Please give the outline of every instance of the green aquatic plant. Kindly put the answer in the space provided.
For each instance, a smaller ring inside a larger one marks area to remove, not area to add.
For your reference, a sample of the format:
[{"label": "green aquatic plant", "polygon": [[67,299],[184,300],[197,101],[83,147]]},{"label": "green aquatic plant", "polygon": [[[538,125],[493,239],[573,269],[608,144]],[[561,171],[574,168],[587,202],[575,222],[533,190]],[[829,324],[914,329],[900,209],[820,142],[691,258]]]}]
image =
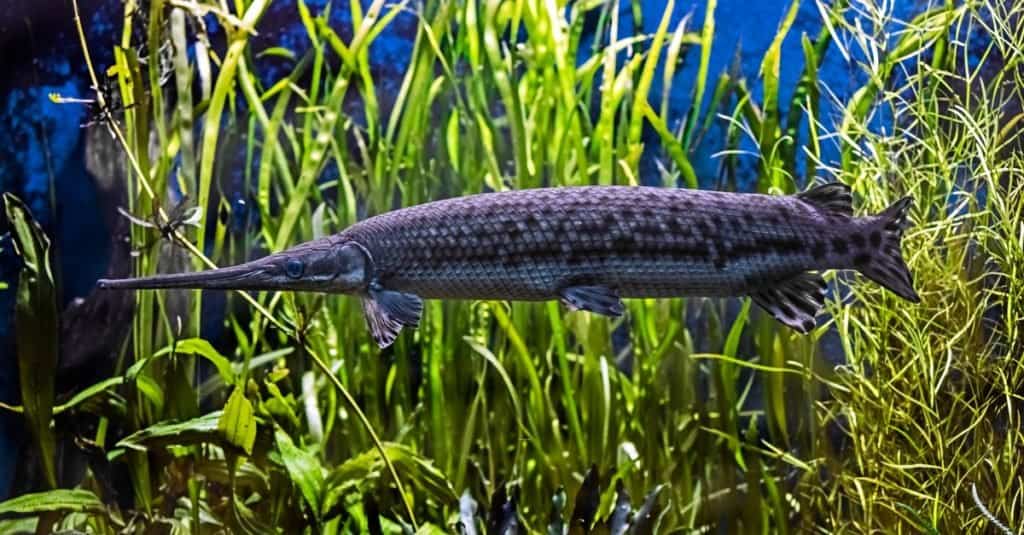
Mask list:
[{"label": "green aquatic plant", "polygon": [[[725,128],[724,176],[737,176],[743,139],[757,146],[757,189],[792,192],[820,174],[852,185],[859,210],[874,213],[906,193],[916,198],[905,254],[924,302],[909,307],[860,280],[836,280],[831,323],[807,337],[792,334],[741,301],[632,300],[625,319],[609,320],[547,304],[428,303],[421,328],[382,354],[366,333],[357,302],[318,295],[266,293],[229,295],[223,325],[233,342],[227,355],[200,337],[200,293],[138,292],[130,339],[117,356],[114,375],[60,400],[42,387],[21,406],[49,462],[47,440],[91,459],[83,480],[49,482],[77,488],[22,495],[0,505],[4,531],[72,528],[93,531],[251,532],[448,531],[516,526],[531,531],[619,528],[621,496],[654,497],[622,508],[633,532],[721,529],[740,532],[985,531],[993,518],[1015,529],[1023,524],[1020,407],[1024,382],[1023,193],[1020,112],[1024,42],[1020,6],[996,0],[938,6],[902,23],[875,1],[821,3],[824,30],[812,40],[803,35],[803,58],[781,57],[781,41],[791,32],[798,1],[782,17],[757,79],[708,72],[717,2],[709,0],[699,29],[671,23],[671,4],[658,15],[657,31],[649,36],[626,28],[616,2],[582,1],[563,6],[529,0],[470,2],[350,2],[351,39],[300,1],[295,5],[311,46],[301,55],[278,47],[256,50],[251,39],[270,0],[224,3],[155,1],[125,4],[126,25],[109,71],[91,65],[97,87],[110,75],[119,105],[108,124],[127,169],[128,212],[160,224],[130,228],[136,275],[239,262],[258,248],[272,251],[343,228],[365,215],[444,196],[549,184],[637,184],[641,159],[658,159],[665,186],[696,186],[691,155],[718,124]],[[370,61],[370,46],[403,13],[416,16],[416,41],[391,112],[384,115]],[[829,52],[860,59],[868,81],[836,118],[825,113],[817,66]],[[232,233],[216,179],[225,168],[242,165],[260,228]],[[677,124],[666,102],[651,102],[653,86],[669,94],[680,57],[698,60],[692,109]],[[206,225],[168,227],[170,182],[204,210]],[[255,74],[258,57],[291,58],[291,71],[266,87]],[[794,60],[805,66],[789,103],[780,102],[779,65]],[[820,338],[836,336],[847,362],[836,369],[821,359]],[[215,16],[226,31],[226,49],[212,50],[201,20]],[[115,497],[112,472],[127,475],[133,495]],[[825,161],[823,145],[834,142],[843,149],[840,162]],[[598,20],[593,43],[581,39],[587,19]],[[170,50],[169,62],[138,56],[148,50]],[[645,130],[658,136],[659,150],[643,145]],[[980,52],[963,37],[984,34]],[[892,127],[881,130],[877,114],[893,116]],[[39,369],[21,387],[48,379]],[[69,417],[95,423],[88,427],[67,425]]]},{"label": "green aquatic plant", "polygon": [[[855,104],[848,108],[840,131],[850,155],[839,174],[871,206],[879,206],[905,192],[915,196],[914,225],[906,240],[922,301],[920,307],[898,307],[888,298],[859,283],[851,286],[850,306],[836,307],[836,325],[849,361],[829,385],[837,399],[817,407],[827,420],[840,421],[850,440],[821,501],[845,504],[830,511],[830,524],[840,531],[865,531],[897,525],[930,532],[985,532],[990,522],[971,498],[975,484],[991,514],[1019,530],[1024,468],[1019,453],[1024,435],[1020,422],[1021,394],[1024,383],[1024,311],[1019,273],[1023,265],[1024,155],[1018,124],[1021,119],[1024,32],[1006,21],[1019,20],[1024,12],[1019,4],[998,2],[932,11],[915,19],[890,55],[905,57],[903,43],[932,40],[929,55],[907,67],[887,59],[868,66],[874,79],[892,81],[869,86],[875,105]],[[870,114],[885,112],[895,117],[896,131],[887,134],[872,127]],[[877,37],[862,34],[859,46],[880,47],[886,43]],[[988,38],[969,48],[962,39],[980,32]],[[898,79],[887,75],[899,68]]]}]

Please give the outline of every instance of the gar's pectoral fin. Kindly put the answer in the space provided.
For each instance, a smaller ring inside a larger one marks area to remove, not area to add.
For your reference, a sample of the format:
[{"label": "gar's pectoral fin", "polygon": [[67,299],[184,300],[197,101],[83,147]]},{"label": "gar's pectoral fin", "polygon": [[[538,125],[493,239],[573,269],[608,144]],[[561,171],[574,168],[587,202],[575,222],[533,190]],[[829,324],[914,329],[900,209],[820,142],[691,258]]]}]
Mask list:
[{"label": "gar's pectoral fin", "polygon": [[578,310],[584,310],[608,316],[620,316],[625,312],[625,307],[617,293],[611,289],[603,286],[570,286],[560,291],[561,301],[571,308]]},{"label": "gar's pectoral fin", "polygon": [[397,337],[403,326],[417,327],[424,307],[421,298],[413,294],[383,289],[373,283],[362,300],[362,306],[365,318],[374,340],[381,349],[390,346]]},{"label": "gar's pectoral fin", "polygon": [[825,294],[827,286],[820,274],[807,272],[793,277],[752,293],[751,297],[756,303],[771,314],[776,320],[805,334],[812,330],[816,326],[815,318],[824,305]]}]

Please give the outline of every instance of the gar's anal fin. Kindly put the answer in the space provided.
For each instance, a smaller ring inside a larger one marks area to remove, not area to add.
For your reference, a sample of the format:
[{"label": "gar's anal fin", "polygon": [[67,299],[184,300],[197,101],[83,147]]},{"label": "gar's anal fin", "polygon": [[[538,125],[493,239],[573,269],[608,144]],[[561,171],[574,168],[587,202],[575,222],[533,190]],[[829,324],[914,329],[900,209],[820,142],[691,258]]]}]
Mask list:
[{"label": "gar's anal fin", "polygon": [[381,349],[390,346],[397,337],[403,326],[417,327],[422,313],[423,304],[421,298],[417,295],[384,289],[372,283],[366,295],[362,298],[362,306],[365,318],[374,340]]},{"label": "gar's anal fin", "polygon": [[608,316],[621,316],[625,311],[625,307],[620,298],[612,289],[602,286],[569,286],[560,291],[561,300],[569,307],[578,310],[584,310]]},{"label": "gar's anal fin", "polygon": [[815,318],[823,307],[827,285],[819,273],[806,272],[751,293],[752,300],[771,314],[776,320],[805,334],[811,331],[816,325]]}]

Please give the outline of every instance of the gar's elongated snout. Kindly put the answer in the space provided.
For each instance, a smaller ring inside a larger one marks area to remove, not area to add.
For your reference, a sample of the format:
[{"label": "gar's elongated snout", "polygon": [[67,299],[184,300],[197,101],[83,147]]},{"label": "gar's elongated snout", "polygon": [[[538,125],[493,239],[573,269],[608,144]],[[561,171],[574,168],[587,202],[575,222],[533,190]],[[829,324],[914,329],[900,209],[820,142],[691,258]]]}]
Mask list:
[{"label": "gar's elongated snout", "polygon": [[199,272],[164,275],[125,279],[102,279],[98,281],[98,287],[116,289],[165,289],[170,288],[201,289],[274,290],[309,291],[336,293],[360,293],[367,287],[371,271],[371,261],[365,249],[354,242],[338,242],[330,237],[297,246],[282,252],[239,265]]}]

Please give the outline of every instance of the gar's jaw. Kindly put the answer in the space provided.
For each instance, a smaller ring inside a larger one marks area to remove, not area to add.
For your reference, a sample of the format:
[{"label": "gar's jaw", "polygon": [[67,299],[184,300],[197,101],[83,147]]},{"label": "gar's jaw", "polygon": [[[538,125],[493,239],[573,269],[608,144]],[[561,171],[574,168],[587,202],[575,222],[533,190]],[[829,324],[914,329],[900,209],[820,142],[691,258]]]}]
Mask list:
[{"label": "gar's jaw", "polygon": [[98,283],[99,288],[124,289],[166,289],[170,288],[269,291],[310,291],[330,293],[359,293],[367,286],[370,269],[370,261],[363,248],[353,243],[333,243],[329,237],[297,246],[291,249],[243,264],[200,272],[162,275],[129,279],[101,279]]}]

